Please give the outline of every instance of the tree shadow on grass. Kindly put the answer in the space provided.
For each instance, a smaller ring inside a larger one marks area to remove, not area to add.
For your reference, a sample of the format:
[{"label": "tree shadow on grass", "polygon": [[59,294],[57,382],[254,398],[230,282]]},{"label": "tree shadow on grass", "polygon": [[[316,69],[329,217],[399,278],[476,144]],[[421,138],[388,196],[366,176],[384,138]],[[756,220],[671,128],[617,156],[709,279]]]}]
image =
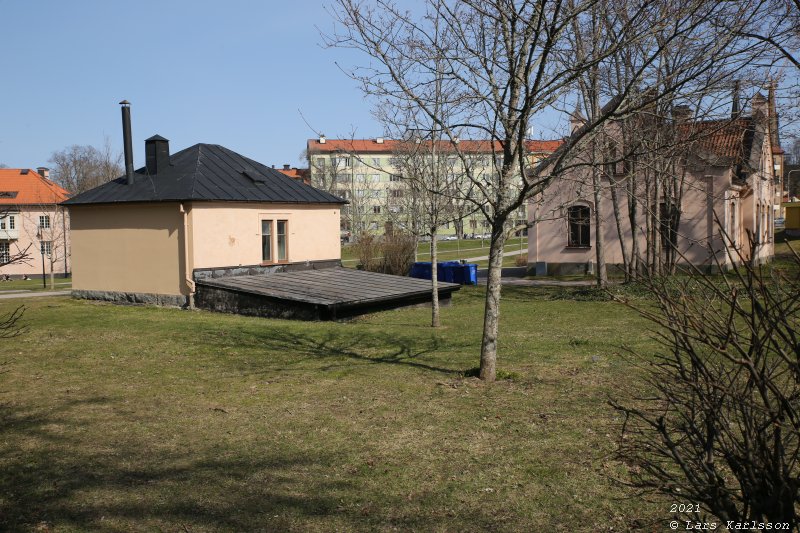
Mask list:
[{"label": "tree shadow on grass", "polygon": [[[333,475],[342,462],[353,460],[352,452],[296,451],[289,446],[261,447],[256,455],[241,444],[218,453],[210,446],[201,447],[203,451],[157,452],[157,435],[137,440],[125,440],[126,435],[102,434],[85,422],[85,410],[99,406],[114,407],[115,402],[107,397],[66,401],[50,400],[46,408],[35,410],[0,405],[0,531],[50,531],[63,529],[89,530],[242,531],[365,530],[392,528],[429,530],[447,528],[449,517],[405,512],[406,507],[427,505],[425,501],[414,501],[391,494],[366,493],[356,479]],[[492,518],[471,508],[466,513],[473,524],[489,523]],[[366,516],[361,501],[381,501],[371,516]]]},{"label": "tree shadow on grass", "polygon": [[[271,351],[276,350],[296,353],[302,356],[322,361],[343,359],[367,364],[392,365],[452,375],[461,373],[461,369],[451,368],[422,361],[426,356],[434,354],[442,348],[442,343],[438,338],[432,337],[425,339],[403,337],[395,335],[368,333],[355,333],[351,331],[329,331],[316,335],[300,334],[296,332],[283,330],[273,330],[261,338],[262,345]],[[326,370],[338,365],[333,362],[322,369]]]}]

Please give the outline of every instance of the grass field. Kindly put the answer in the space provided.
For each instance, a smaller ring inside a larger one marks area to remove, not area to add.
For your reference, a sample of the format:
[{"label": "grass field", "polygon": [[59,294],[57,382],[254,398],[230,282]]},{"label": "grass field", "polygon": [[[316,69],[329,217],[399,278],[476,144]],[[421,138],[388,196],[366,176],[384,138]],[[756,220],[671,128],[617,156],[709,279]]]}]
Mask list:
[{"label": "grass field", "polygon": [[[0,294],[2,291],[15,290],[32,290],[36,291],[43,290],[50,290],[50,277],[45,278],[46,288],[44,287],[41,279],[33,279],[27,280],[15,279],[8,281],[0,281]],[[71,287],[71,278],[65,278],[56,276],[55,281],[55,290],[67,289]]]},{"label": "grass field", "polygon": [[[456,241],[442,241],[438,243],[437,252],[439,261],[446,261],[488,256],[489,252],[489,239],[468,239]],[[527,238],[520,239],[515,237],[506,242],[505,252],[518,252],[522,250],[523,255],[527,253]],[[345,266],[354,267],[358,261],[355,256],[353,244],[342,245],[342,261]],[[421,242],[418,246],[418,261],[430,261],[430,242]],[[514,266],[515,257],[504,257],[504,266]],[[488,267],[488,260],[477,262],[480,267]]]},{"label": "grass field", "polygon": [[[643,320],[621,305],[603,301],[574,301],[565,289],[504,288],[500,369],[514,378],[487,385],[463,373],[477,365],[482,305],[482,288],[465,286],[442,313],[443,329],[428,328],[429,310],[418,308],[385,312],[342,323],[306,323],[147,307],[128,307],[62,298],[28,299],[25,334],[0,345],[0,530],[75,531],[599,531],[662,530],[669,516],[667,503],[645,504],[611,481],[619,468],[610,458],[621,424],[605,401],[637,391],[636,374],[620,354],[622,345],[647,350],[652,347]],[[13,302],[3,301],[0,311],[11,310]]]}]

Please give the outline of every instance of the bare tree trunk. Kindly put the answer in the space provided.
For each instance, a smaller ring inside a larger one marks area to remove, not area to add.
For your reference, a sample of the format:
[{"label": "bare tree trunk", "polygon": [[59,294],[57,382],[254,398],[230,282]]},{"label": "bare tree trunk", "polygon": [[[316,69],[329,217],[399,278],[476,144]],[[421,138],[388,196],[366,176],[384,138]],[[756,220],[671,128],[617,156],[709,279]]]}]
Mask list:
[{"label": "bare tree trunk", "polygon": [[594,207],[595,229],[595,243],[597,267],[596,278],[598,287],[605,287],[608,282],[605,256],[603,228],[601,210],[601,204],[602,196],[601,187],[602,185],[599,171],[596,166],[592,170]]},{"label": "bare tree trunk", "polygon": [[50,290],[54,290],[55,288],[55,281],[54,264],[54,260],[53,262],[52,257],[51,255],[51,260],[49,261],[50,265],[50,271],[49,275],[50,279]]},{"label": "bare tree trunk", "polygon": [[435,225],[431,229],[431,240],[430,244],[431,264],[432,307],[431,326],[432,327],[436,328],[440,326],[440,314],[438,290],[437,240],[437,229]]},{"label": "bare tree trunk", "polygon": [[[623,269],[626,282],[631,280],[630,270],[631,266],[631,261],[630,261],[622,227],[622,219],[621,210],[619,204],[619,199],[617,191],[617,183],[612,183],[610,188],[613,211],[616,226],[618,233],[623,265]],[[635,239],[635,231],[632,233]]]},{"label": "bare tree trunk", "polygon": [[495,221],[490,245],[489,262],[485,306],[483,335],[481,346],[480,369],[480,378],[486,381],[495,381],[496,375],[497,341],[499,329],[500,302],[501,296],[501,284],[503,253],[506,236],[504,230],[504,221]]},{"label": "bare tree trunk", "polygon": [[629,205],[628,212],[632,237],[630,274],[634,279],[639,277],[640,261],[639,232],[638,215],[637,190],[635,177],[632,175],[628,175],[626,187],[628,204]]}]

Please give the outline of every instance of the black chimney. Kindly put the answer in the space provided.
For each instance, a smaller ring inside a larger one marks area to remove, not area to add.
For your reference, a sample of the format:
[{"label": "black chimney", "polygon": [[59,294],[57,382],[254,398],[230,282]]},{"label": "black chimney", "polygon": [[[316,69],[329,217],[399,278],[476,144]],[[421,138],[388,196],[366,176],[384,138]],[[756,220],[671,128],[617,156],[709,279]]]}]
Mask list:
[{"label": "black chimney", "polygon": [[731,119],[735,119],[738,118],[741,111],[740,106],[740,81],[735,79],[734,84],[732,99]]},{"label": "black chimney", "polygon": [[120,102],[122,113],[123,139],[124,145],[124,154],[126,177],[127,184],[132,185],[135,181],[133,164],[132,141],[131,129],[130,104],[126,99]]},{"label": "black chimney", "polygon": [[145,140],[145,147],[146,165],[147,173],[152,176],[164,171],[170,164],[169,141],[159,135],[155,135]]}]

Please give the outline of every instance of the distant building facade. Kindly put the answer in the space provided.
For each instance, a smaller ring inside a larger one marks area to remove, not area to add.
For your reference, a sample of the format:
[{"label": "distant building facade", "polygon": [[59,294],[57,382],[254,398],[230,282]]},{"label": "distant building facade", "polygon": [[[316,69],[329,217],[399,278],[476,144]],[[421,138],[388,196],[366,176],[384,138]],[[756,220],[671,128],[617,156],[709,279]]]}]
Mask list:
[{"label": "distant building facade", "polygon": [[[309,169],[307,168],[302,168],[292,167],[288,164],[284,164],[282,168],[276,169],[283,174],[294,179],[302,182],[307,185],[311,185]],[[272,168],[275,168],[274,164]]]},{"label": "distant building facade", "polygon": [[[408,197],[408,190],[398,163],[398,157],[402,157],[409,142],[378,137],[373,139],[330,139],[323,136],[307,141],[306,151],[309,164],[311,185],[349,200],[349,205],[343,207],[341,228],[343,235],[356,235],[361,232],[382,233],[389,228],[407,228],[413,221],[415,215]],[[438,231],[441,236],[453,235],[472,236],[488,233],[490,229],[484,217],[468,202],[454,210],[456,214]],[[459,151],[468,155],[476,175],[494,172],[494,158],[503,154],[500,145],[486,141],[460,140]],[[560,145],[562,141],[543,141],[531,140],[527,142],[529,164],[549,155]],[[512,224],[525,225],[527,218],[526,207],[522,206],[511,220]],[[453,172],[459,172],[460,162],[456,156],[451,155]]]},{"label": "distant building facade", "polygon": [[67,211],[58,204],[69,198],[69,193],[49,179],[49,169],[42,167],[36,169],[0,169],[0,266],[0,276],[39,278],[53,274],[60,276],[67,276],[71,271],[70,249],[70,221]]},{"label": "distant building facade", "polygon": [[[573,161],[577,165],[529,203],[528,267],[538,274],[558,275],[594,273],[597,261],[596,232],[602,232],[604,244],[603,256],[609,271],[624,264],[623,247],[640,265],[660,262],[669,253],[674,263],[724,268],[741,257],[729,251],[733,248],[739,248],[744,259],[751,258],[750,240],[755,242],[752,259],[763,262],[773,256],[775,205],[780,195],[780,170],[783,165],[783,151],[772,143],[779,142],[774,106],[758,93],[752,100],[752,113],[747,115],[734,110],[730,119],[700,120],[676,117],[662,127],[675,129],[680,150],[661,168],[667,168],[674,187],[667,195],[662,182],[647,190],[645,172],[654,175],[653,166],[625,157],[617,122],[606,126],[601,143],[609,143],[614,154],[612,163],[594,163],[588,148]],[[593,173],[597,173],[601,191],[599,205],[595,203]],[[645,257],[645,250],[651,251],[651,257]]]}]

